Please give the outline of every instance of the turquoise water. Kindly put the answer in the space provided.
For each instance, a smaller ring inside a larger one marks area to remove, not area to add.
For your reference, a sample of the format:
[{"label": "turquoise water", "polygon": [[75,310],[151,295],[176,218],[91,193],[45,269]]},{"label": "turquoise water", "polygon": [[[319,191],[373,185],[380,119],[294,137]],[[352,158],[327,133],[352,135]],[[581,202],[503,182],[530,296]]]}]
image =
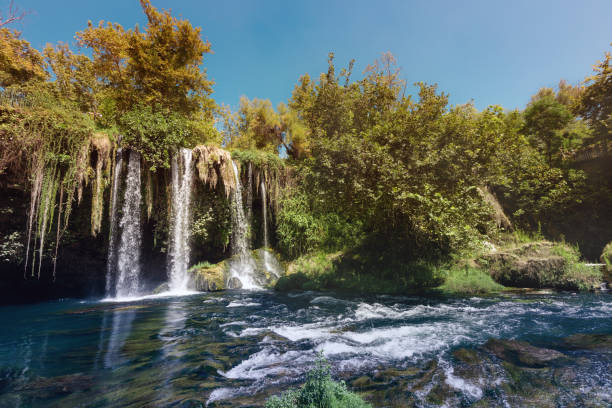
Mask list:
[{"label": "turquoise water", "polygon": [[[408,401],[417,406],[439,406],[427,393],[437,386],[449,395],[450,406],[468,406],[484,401],[495,401],[494,406],[523,406],[510,394],[521,391],[506,385],[510,380],[503,363],[488,355],[481,365],[485,371],[460,378],[463,368],[452,353],[460,348],[479,350],[489,338],[525,340],[536,346],[560,350],[572,358],[561,371],[532,371],[529,375],[551,375],[551,386],[558,391],[557,401],[581,401],[604,407],[612,404],[612,360],[610,351],[575,351],[563,346],[562,338],[578,333],[612,334],[612,295],[602,294],[513,295],[490,298],[354,297],[306,292],[284,295],[268,292],[242,292],[238,291],[167,298],[152,298],[123,303],[66,300],[23,306],[0,307],[0,407],[44,407],[237,406],[261,406],[269,395],[298,384],[321,352],[331,363],[335,377],[353,385],[358,378],[386,378],[382,384],[359,390],[377,406],[402,406]],[[437,367],[430,378],[423,375],[433,363]]]}]

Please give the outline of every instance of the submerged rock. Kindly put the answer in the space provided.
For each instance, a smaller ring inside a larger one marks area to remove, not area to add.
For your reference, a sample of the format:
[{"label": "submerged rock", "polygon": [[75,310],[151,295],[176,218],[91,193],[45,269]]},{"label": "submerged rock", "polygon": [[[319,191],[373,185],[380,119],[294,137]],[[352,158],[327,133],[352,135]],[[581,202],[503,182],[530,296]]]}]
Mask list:
[{"label": "submerged rock", "polygon": [[583,349],[602,352],[603,351],[609,352],[612,351],[612,334],[575,334],[564,339],[563,342],[566,346],[576,349]]},{"label": "submerged rock", "polygon": [[560,361],[566,358],[564,354],[555,350],[537,347],[523,341],[509,340],[489,339],[485,345],[485,349],[501,359],[514,364],[529,367],[546,367],[552,363]]}]

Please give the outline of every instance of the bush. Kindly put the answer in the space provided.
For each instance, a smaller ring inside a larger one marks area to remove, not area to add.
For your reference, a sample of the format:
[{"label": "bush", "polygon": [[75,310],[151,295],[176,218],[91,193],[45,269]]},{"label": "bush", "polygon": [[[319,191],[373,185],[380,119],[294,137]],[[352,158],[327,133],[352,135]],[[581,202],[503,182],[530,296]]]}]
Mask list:
[{"label": "bush", "polygon": [[323,357],[320,357],[316,364],[315,368],[308,373],[306,383],[301,387],[297,389],[287,391],[279,396],[275,396],[269,399],[266,404],[266,408],[366,408],[371,406],[366,403],[357,395],[347,390],[347,388],[344,382],[336,382],[332,380],[331,375],[330,366]]}]

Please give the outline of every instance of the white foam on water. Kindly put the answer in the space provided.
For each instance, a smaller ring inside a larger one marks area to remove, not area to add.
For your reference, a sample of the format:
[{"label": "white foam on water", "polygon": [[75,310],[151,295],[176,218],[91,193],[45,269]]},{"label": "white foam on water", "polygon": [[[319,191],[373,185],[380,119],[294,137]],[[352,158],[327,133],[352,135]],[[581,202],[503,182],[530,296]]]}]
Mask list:
[{"label": "white foam on water", "polygon": [[256,302],[251,302],[235,301],[231,301],[226,307],[230,308],[237,307],[250,307],[261,306],[261,304]]},{"label": "white foam on water", "polygon": [[481,399],[483,395],[483,391],[481,388],[474,384],[454,375],[454,368],[450,363],[443,359],[439,359],[439,365],[443,368],[445,376],[445,382],[450,386],[460,391],[469,396],[475,400]]},{"label": "white foam on water", "polygon": [[297,375],[301,372],[303,367],[311,365],[315,360],[316,356],[313,352],[293,351],[281,352],[269,347],[265,347],[225,373],[220,371],[218,372],[226,378],[235,379],[244,379],[259,380],[264,378],[273,376],[284,377],[288,375]]},{"label": "white foam on water", "polygon": [[185,290],[187,291],[169,291],[146,295],[138,296],[119,297],[105,298],[101,299],[100,302],[111,303],[127,303],[134,302],[151,299],[191,296],[197,294],[201,294],[201,292],[193,291]]}]

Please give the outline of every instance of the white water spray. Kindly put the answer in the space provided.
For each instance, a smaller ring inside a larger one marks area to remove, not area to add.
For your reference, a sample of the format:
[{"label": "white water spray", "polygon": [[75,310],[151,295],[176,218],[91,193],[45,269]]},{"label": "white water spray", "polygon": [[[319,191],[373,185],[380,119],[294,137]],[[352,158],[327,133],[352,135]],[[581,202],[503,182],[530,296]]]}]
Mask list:
[{"label": "white water spray", "polygon": [[117,251],[116,246],[117,237],[118,219],[117,203],[118,201],[119,187],[121,180],[121,176],[123,164],[122,148],[118,148],[116,155],[116,161],[113,178],[111,198],[110,221],[110,230],[109,245],[107,259],[107,268],[105,292],[107,297],[112,296],[113,284],[113,280],[116,264],[116,255]]},{"label": "white water spray", "polygon": [[170,225],[170,238],[168,258],[168,270],[169,280],[168,284],[170,292],[185,292],[189,290],[190,280],[188,272],[190,256],[191,197],[193,180],[192,151],[183,147],[172,159],[171,165],[172,183],[172,213]]},{"label": "white water spray", "polygon": [[267,272],[273,274],[276,278],[280,277],[281,273],[281,267],[277,259],[271,254],[269,249],[270,247],[268,231],[267,210],[267,196],[265,186],[265,184],[262,180],[260,187],[261,196],[262,204],[262,214],[263,232],[264,242],[263,255],[264,267]]},{"label": "white water spray", "polygon": [[117,280],[115,293],[118,298],[132,297],[140,295],[140,277],[141,271],[140,258],[142,237],[141,224],[141,173],[140,154],[135,151],[130,151],[121,220],[119,224],[121,228],[121,237],[117,257]]},{"label": "white water spray", "polygon": [[236,187],[233,195],[232,228],[232,250],[234,257],[230,262],[229,279],[236,278],[241,282],[243,289],[261,289],[260,285],[256,283],[254,274],[256,267],[255,262],[249,251],[248,238],[248,226],[242,202],[242,191],[239,174],[236,165],[232,162],[235,177]]}]

